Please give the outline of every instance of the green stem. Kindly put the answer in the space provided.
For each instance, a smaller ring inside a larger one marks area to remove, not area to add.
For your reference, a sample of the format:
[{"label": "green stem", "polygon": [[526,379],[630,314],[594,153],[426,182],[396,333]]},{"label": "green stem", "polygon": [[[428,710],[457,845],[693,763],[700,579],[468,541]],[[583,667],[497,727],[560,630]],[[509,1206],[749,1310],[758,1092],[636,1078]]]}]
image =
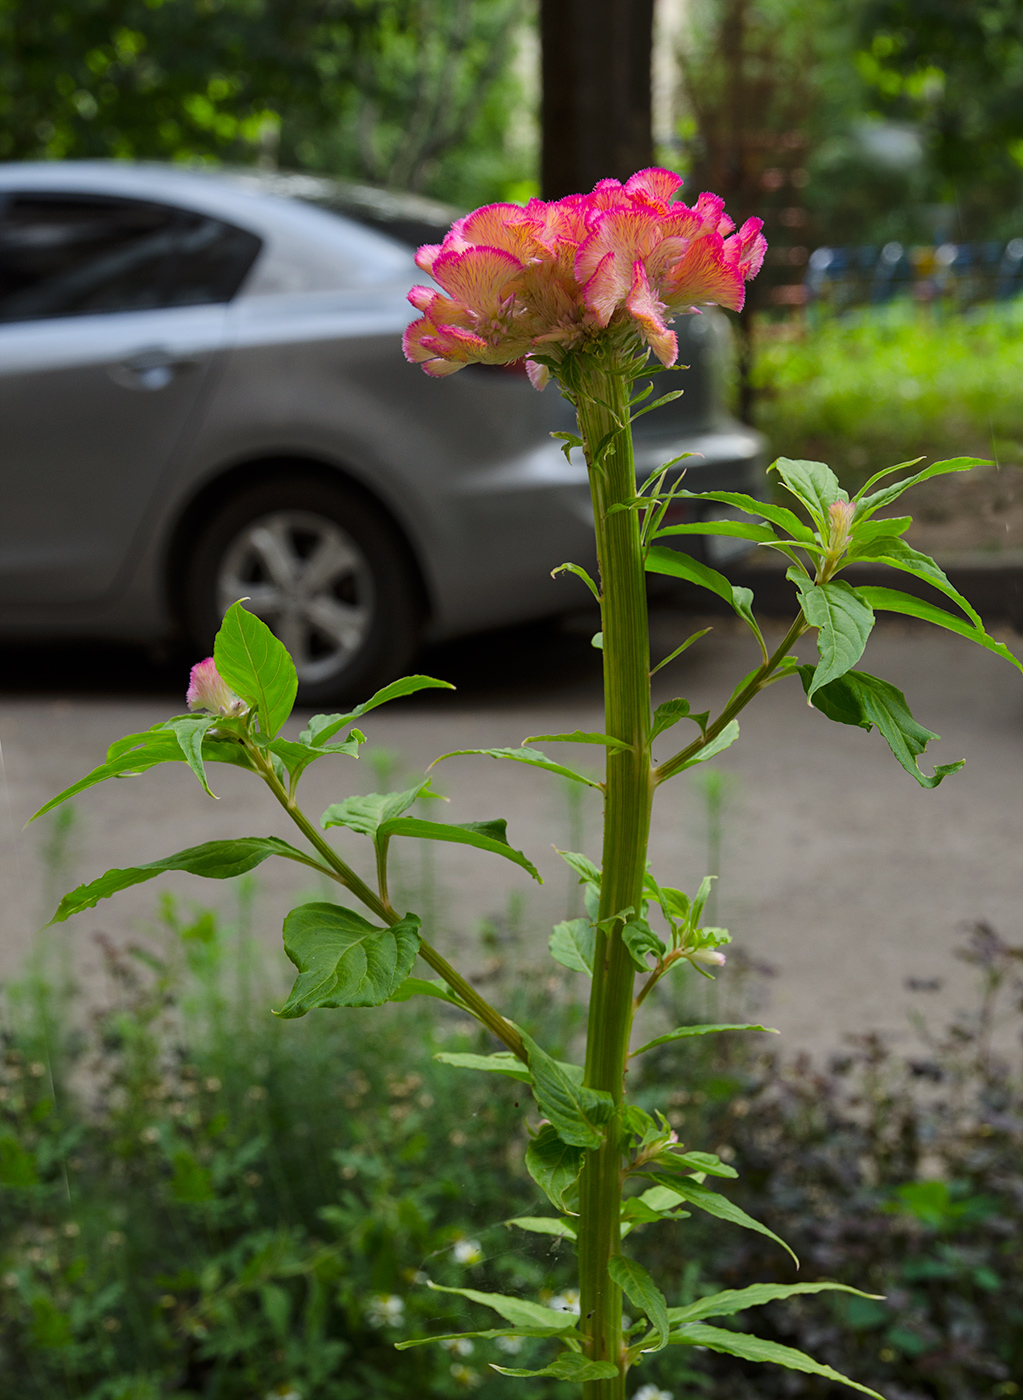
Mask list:
[{"label": "green stem", "polygon": [[[373,913],[390,926],[399,922],[400,916],[374,892],[340,856],[308,819],[281,783],[268,760],[255,745],[247,745],[250,758],[276,799],[329,866],[338,882],[347,888]],[[527,1064],[528,1056],[520,1033],[465,980],[426,940],[421,938],[418,953],[456,994],[472,1014],[513,1053]]]},{"label": "green stem", "polygon": [[[589,470],[601,580],[606,733],[629,744],[628,750],[608,750],[601,894],[599,920],[609,920],[627,908],[640,913],[653,791],[650,761],[650,666],[645,574],[637,511],[609,509],[636,496],[636,479],[628,417],[629,379],[613,370],[588,369],[578,397],[578,418]],[[584,1400],[623,1400],[625,1392],[621,1322],[622,1294],[608,1275],[608,1260],[620,1251],[620,1212],[623,1136],[619,1112],[609,1122],[602,1147],[587,1153],[581,1178],[578,1235],[582,1328],[588,1337],[586,1352],[593,1360],[610,1360],[621,1367],[617,1378],[583,1383]],[[608,1092],[621,1104],[633,1008],[634,965],[622,938],[621,923],[598,926],[588,1023],[585,1084]],[[617,427],[612,447],[595,463],[594,450]]]}]

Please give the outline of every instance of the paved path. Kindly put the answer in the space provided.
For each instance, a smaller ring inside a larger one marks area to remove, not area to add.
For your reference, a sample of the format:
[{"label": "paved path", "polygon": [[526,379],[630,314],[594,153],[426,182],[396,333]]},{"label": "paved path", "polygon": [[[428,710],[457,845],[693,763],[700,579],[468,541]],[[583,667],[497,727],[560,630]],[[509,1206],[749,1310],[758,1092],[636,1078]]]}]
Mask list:
[{"label": "paved path", "polygon": [[[945,979],[936,1001],[945,1009],[962,1000],[967,974],[951,956],[965,922],[986,918],[1008,939],[1023,944],[1023,678],[1008,665],[956,638],[895,621],[878,626],[864,665],[904,689],[918,719],[944,736],[927,760],[966,759],[966,769],[932,792],[923,791],[895,763],[879,736],[829,723],[809,710],[796,682],[775,685],[745,712],[741,740],[716,762],[728,779],[718,915],[741,948],[774,968],[762,1013],[784,1032],[787,1047],[830,1048],[856,1028],[905,1026],[908,977]],[[0,975],[9,976],[21,962],[53,891],[41,850],[55,828],[20,828],[39,803],[98,763],[109,741],[180,710],[181,667],[148,663],[127,649],[6,648],[7,692],[0,705],[6,784],[0,859],[4,896],[0,919]],[[409,843],[402,868],[408,886],[432,885],[434,940],[445,949],[462,945],[468,965],[480,969],[490,955],[474,934],[482,917],[519,912],[525,957],[539,957],[552,921],[564,917],[572,889],[553,847],[576,843],[597,856],[599,809],[591,794],[573,811],[561,781],[486,759],[458,758],[438,769],[437,786],[451,798],[443,818],[458,821],[505,816],[512,841],[536,860],[547,881],[541,890],[512,864],[458,847],[435,847],[432,867],[422,867],[417,843]],[[393,753],[396,778],[416,774],[448,748],[514,745],[527,734],[600,726],[599,661],[581,627],[574,633],[541,626],[436,649],[423,666],[458,682],[457,694],[434,693],[376,712],[364,724],[372,746]],[[114,864],[135,864],[215,836],[287,833],[286,821],[244,773],[216,771],[217,803],[205,797],[182,765],[106,785],[79,802],[69,855],[56,875],[65,888]],[[708,823],[698,780],[686,773],[662,791],[653,849],[654,869],[664,881],[692,889],[707,868]],[[716,618],[714,632],[658,677],[658,699],[685,693],[696,710],[718,707],[755,658],[746,636]],[[153,918],[158,884],[127,892],[69,922],[66,935],[88,976],[96,971],[95,930],[123,939]],[[306,805],[315,815],[332,800],[377,786],[369,761],[319,763],[302,783]],[[298,867],[261,866],[256,926],[271,947],[291,896],[307,886]],[[230,908],[230,890],[184,877],[163,877],[158,886]],[[657,642],[666,650],[695,626],[692,618],[665,610],[656,619]]]}]

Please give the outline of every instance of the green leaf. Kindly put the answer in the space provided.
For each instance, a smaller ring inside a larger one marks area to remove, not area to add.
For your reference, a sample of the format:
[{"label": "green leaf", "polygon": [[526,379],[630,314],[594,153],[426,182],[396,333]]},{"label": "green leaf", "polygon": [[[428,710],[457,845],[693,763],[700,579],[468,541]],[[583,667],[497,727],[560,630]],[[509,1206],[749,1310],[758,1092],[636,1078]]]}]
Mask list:
[{"label": "green leaf", "polygon": [[868,496],[863,494],[871,484],[887,473],[881,473],[870,479],[855,498],[857,505],[855,521],[865,519],[901,496],[905,491],[922,482],[939,475],[969,470],[976,466],[991,465],[990,461],[969,457],[960,457],[935,463],[915,474]]},{"label": "green leaf", "polygon": [[478,755],[524,763],[559,775],[599,790],[604,789],[602,784],[548,758],[536,749],[520,748],[507,748],[456,750],[441,755],[434,764],[455,756]]},{"label": "green leaf", "polygon": [[670,1179],[654,1176],[660,1183],[675,1191],[684,1200],[711,1215],[763,1235],[773,1240],[788,1252],[798,1266],[798,1259],[789,1246],[776,1234],[742,1210],[730,1200],[689,1178]]},{"label": "green leaf", "polygon": [[[903,540],[895,535],[882,535],[862,544],[856,539],[848,555],[848,562],[863,561],[878,562],[909,573],[927,582],[955,602],[966,614],[977,628],[983,629],[983,623],[979,615],[970,603],[951,583],[941,568],[928,556],[913,549]],[[880,524],[884,522],[869,522]]]},{"label": "green leaf", "polygon": [[460,1296],[488,1307],[497,1312],[515,1327],[550,1329],[549,1335],[575,1330],[576,1326],[573,1316],[530,1301],[507,1295],[483,1292],[474,1289],[438,1285],[432,1281],[427,1285],[432,1290]]},{"label": "green leaf", "polygon": [[595,649],[603,651],[603,631],[598,631],[591,637],[591,646]]},{"label": "green leaf", "polygon": [[812,699],[815,690],[842,675],[856,664],[863,653],[874,621],[873,610],[857,591],[842,579],[818,585],[797,576],[791,568],[788,573],[799,589],[801,606],[807,622],[818,630],[818,649],[821,660],[808,695]]},{"label": "green leaf", "polygon": [[[934,775],[929,777],[918,766],[917,759],[926,749],[928,743],[940,737],[917,722],[912,715],[903,693],[890,683],[866,673],[850,670],[845,675],[816,691],[813,696],[813,705],[829,719],[869,730],[876,726],[901,766],[925,788],[934,788],[947,776],[963,768],[963,761],[945,765],[936,765]],[[809,695],[814,667],[800,666],[799,672],[805,690]]]},{"label": "green leaf", "polygon": [[601,873],[599,869],[589,858],[582,854],[562,850],[555,848],[557,852],[562,858],[579,876],[581,881],[593,884],[599,889],[601,882]]},{"label": "green leaf", "polygon": [[813,543],[813,533],[791,509],[758,499],[744,493],[725,491],[691,492],[684,489],[675,493],[677,498],[719,502],[734,506],[747,514],[758,516],[775,524],[795,539]]},{"label": "green leaf", "polygon": [[483,822],[460,824],[438,823],[412,817],[400,816],[382,822],[377,831],[377,839],[381,841],[400,836],[462,844],[501,855],[527,871],[540,884],[542,879],[535,867],[521,852],[511,847],[506,838],[506,822],[502,819]]},{"label": "green leaf", "polygon": [[721,731],[718,735],[704,745],[675,772],[680,772],[702,762],[712,759],[738,739],[740,731],[738,721],[733,719]]},{"label": "green leaf", "polygon": [[226,684],[256,709],[263,735],[269,740],[275,737],[292,711],[298,686],[297,672],[287,649],[262,620],[244,609],[239,600],[227,610],[214,643],[214,659],[217,671]]},{"label": "green leaf", "polygon": [[[713,628],[707,627],[693,634],[659,662],[650,669],[651,678],[658,671],[682,654],[693,644],[707,634]],[[699,723],[699,716],[692,717]]]},{"label": "green leaf", "polygon": [[592,976],[596,934],[595,929],[588,919],[579,918],[556,924],[549,939],[549,949],[553,958],[566,968]]},{"label": "green leaf", "polygon": [[848,497],[834,473],[826,464],[820,462],[780,457],[767,469],[777,473],[789,491],[801,501],[826,539],[829,533],[829,510],[831,505],[838,501],[846,501]]},{"label": "green leaf", "polygon": [[432,1343],[442,1343],[447,1341],[473,1338],[490,1339],[509,1337],[533,1337],[544,1338],[560,1334],[547,1327],[516,1327],[508,1326],[488,1329],[435,1335],[405,1340],[394,1344],[396,1350],[402,1351]]},{"label": "green leaf", "polygon": [[290,911],[284,922],[284,950],[300,973],[284,1006],[277,1014],[284,1018],[296,1018],[317,1007],[372,1006],[386,1002],[407,978],[416,959],[420,942],[418,917],[410,914],[391,927],[377,927],[350,909],[330,903],[310,903]]},{"label": "green leaf", "polygon": [[817,1362],[798,1350],[753,1336],[700,1324],[690,1324],[680,1331],[672,1333],[671,1342],[699,1346],[750,1361],[776,1364],[786,1368],[836,1381],[877,1400],[885,1400],[879,1393],[844,1376],[825,1364]]},{"label": "green leaf", "polygon": [[727,1290],[702,1298],[686,1306],[669,1309],[668,1316],[672,1326],[699,1321],[708,1317],[731,1316],[753,1307],[799,1295],[814,1294],[824,1291],[837,1291],[871,1299],[883,1296],[866,1293],[846,1285],[830,1282],[785,1284],[758,1284],[737,1290]]},{"label": "green leaf", "polygon": [[375,839],[381,824],[399,816],[410,808],[430,787],[431,780],[428,778],[404,792],[355,796],[329,806],[322,815],[320,824],[324,830],[339,825]]},{"label": "green leaf", "polygon": [[442,1000],[461,1009],[466,1009],[460,998],[440,979],[429,980],[408,976],[389,997],[390,1002],[406,1002],[416,995],[423,995]]},{"label": "green leaf", "polygon": [[779,1034],[777,1030],[757,1024],[698,1024],[679,1028],[648,1042],[631,1052],[632,1057],[664,1044],[691,1037],[715,1033],[741,1031],[753,1031]]},{"label": "green leaf", "polygon": [[383,704],[428,688],[456,689],[451,683],[424,675],[413,675],[394,681],[375,693],[370,699],[358,705],[351,711],[344,714],[315,715],[300,737],[302,742],[321,746],[339,730],[349,723]]},{"label": "green leaf", "polygon": [[972,641],[1006,660],[1023,672],[1023,661],[1014,655],[1004,643],[998,642],[981,629],[971,626],[958,617],[944,609],[899,591],[873,586],[862,586],[858,591],[861,597],[875,610],[890,611],[916,617],[956,633]]},{"label": "green leaf", "polygon": [[570,1146],[561,1139],[552,1125],[548,1123],[542,1126],[537,1134],[530,1141],[525,1153],[525,1164],[530,1175],[555,1207],[561,1211],[570,1211],[564,1194],[574,1186],[582,1169],[583,1153],[581,1148]]},{"label": "green leaf", "polygon": [[551,570],[551,577],[555,578],[563,572],[569,572],[580,578],[586,585],[598,603],[602,600],[598,587],[587,571],[580,566],[572,563],[564,563]]},{"label": "green leaf", "polygon": [[603,1139],[602,1127],[614,1112],[614,1102],[611,1095],[605,1091],[587,1088],[570,1076],[561,1065],[546,1053],[528,1035],[522,1035],[527,1050],[534,1095],[541,1110],[564,1142],[572,1146],[592,1149],[598,1147]]},{"label": "green leaf", "polygon": [[778,537],[770,526],[741,521],[721,520],[705,520],[696,522],[677,524],[660,528],[653,537],[659,539],[663,537],[679,535],[714,535],[743,538],[758,543],[776,543]]},{"label": "green leaf", "polygon": [[473,1053],[439,1052],[432,1057],[439,1062],[458,1067],[500,1073],[525,1083],[531,1083],[529,1068],[517,1057],[509,1052],[500,1052],[490,1055],[482,1055]]},{"label": "green leaf", "polygon": [[664,943],[644,919],[631,919],[622,926],[621,936],[638,971],[649,972],[650,968],[646,960],[647,956],[660,957],[665,951]]},{"label": "green leaf", "polygon": [[523,747],[537,742],[558,742],[602,745],[611,748],[625,751],[629,751],[631,747],[627,742],[602,733],[588,732],[577,730],[570,733],[544,734],[529,736],[522,741]]},{"label": "green leaf", "polygon": [[577,1352],[567,1351],[543,1369],[535,1370],[504,1367],[490,1362],[490,1368],[501,1374],[521,1378],[552,1377],[578,1383],[616,1378],[619,1373],[618,1369],[612,1362],[598,1361],[590,1361]]},{"label": "green leaf", "polygon": [[656,1160],[656,1164],[663,1170],[677,1170],[693,1173],[699,1172],[723,1178],[736,1179],[739,1173],[719,1158],[716,1154],[697,1151],[682,1152],[670,1149]]},{"label": "green leaf", "polygon": [[701,730],[704,728],[709,712],[699,715],[692,715],[688,699],[679,698],[670,700],[659,705],[653,715],[650,737],[652,741],[684,718],[690,718],[700,726]]},{"label": "green leaf", "polygon": [[760,631],[752,612],[753,595],[751,589],[732,585],[726,577],[682,552],[667,547],[655,545],[649,548],[644,567],[650,572],[681,578],[705,588],[721,597],[751,629],[756,637],[762,642]]},{"label": "green leaf", "polygon": [[553,1217],[518,1217],[505,1221],[506,1225],[515,1226],[528,1232],[575,1240],[577,1236],[577,1230],[565,1219]]},{"label": "green leaf", "polygon": [[203,741],[207,731],[215,725],[217,716],[196,715],[178,717],[167,722],[167,727],[176,737],[186,761],[199,780],[207,794],[212,797],[216,796],[210,788],[205,771],[202,754]]},{"label": "green leaf", "polygon": [[630,1301],[647,1315],[657,1335],[657,1344],[644,1350],[658,1351],[667,1345],[670,1331],[666,1300],[653,1281],[646,1269],[636,1261],[621,1255],[613,1255],[609,1261],[608,1270],[611,1279],[620,1286]]},{"label": "green leaf", "polygon": [[296,780],[310,764],[327,755],[358,757],[359,746],[365,742],[365,734],[354,728],[345,740],[336,744],[327,743],[319,746],[284,739],[279,735],[265,745],[266,749],[279,758],[292,779]]},{"label": "green leaf", "polygon": [[63,897],[50,923],[63,922],[72,915],[97,904],[101,899],[170,871],[181,871],[206,878],[227,879],[246,873],[274,854],[323,871],[319,863],[279,838],[273,836],[210,842],[180,851],[173,855],[136,867],[109,870],[96,880],[78,887]]}]

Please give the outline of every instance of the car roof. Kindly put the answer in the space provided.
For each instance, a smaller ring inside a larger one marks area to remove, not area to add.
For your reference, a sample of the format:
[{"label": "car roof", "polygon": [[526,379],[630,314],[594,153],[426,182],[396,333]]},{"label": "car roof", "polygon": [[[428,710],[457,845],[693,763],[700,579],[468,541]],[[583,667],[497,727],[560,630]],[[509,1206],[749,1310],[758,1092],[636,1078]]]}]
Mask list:
[{"label": "car roof", "polygon": [[[314,177],[232,169],[185,167],[156,163],[107,160],[0,163],[0,193],[13,190],[118,196],[173,204],[245,227],[263,240],[268,273],[275,261],[285,260],[291,267],[304,266],[304,291],[338,285],[337,267],[359,264],[360,280],[399,281],[415,274],[409,243],[380,231],[390,209],[400,211],[417,198],[391,194]],[[373,196],[378,196],[376,227],[369,227],[370,218],[358,218],[359,199],[373,211]]]}]

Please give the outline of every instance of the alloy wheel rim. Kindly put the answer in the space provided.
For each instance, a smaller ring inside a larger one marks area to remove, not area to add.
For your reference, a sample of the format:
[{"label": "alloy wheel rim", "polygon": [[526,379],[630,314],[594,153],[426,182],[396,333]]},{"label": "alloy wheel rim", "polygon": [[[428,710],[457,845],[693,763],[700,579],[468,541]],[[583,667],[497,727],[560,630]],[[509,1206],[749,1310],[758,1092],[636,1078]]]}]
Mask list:
[{"label": "alloy wheel rim", "polygon": [[216,579],[217,602],[221,616],[236,600],[245,597],[247,609],[262,619],[286,645],[295,662],[300,682],[313,683],[329,680],[348,668],[367,640],[375,609],[375,590],[367,556],[351,536],[332,519],[306,510],[277,510],[253,520],[238,533],[225,551]]}]

